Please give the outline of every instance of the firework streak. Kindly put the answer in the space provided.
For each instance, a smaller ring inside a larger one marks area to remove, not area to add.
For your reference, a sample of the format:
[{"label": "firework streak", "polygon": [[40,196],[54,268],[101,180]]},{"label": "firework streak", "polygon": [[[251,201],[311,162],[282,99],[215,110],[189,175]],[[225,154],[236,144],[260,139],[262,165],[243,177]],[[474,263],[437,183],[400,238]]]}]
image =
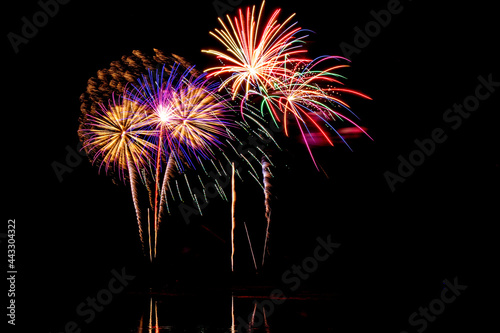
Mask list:
[{"label": "firework streak", "polygon": [[264,187],[265,203],[265,216],[267,224],[266,231],[264,246],[262,261],[263,266],[265,258],[267,249],[267,244],[269,237],[269,230],[271,219],[270,220],[271,214],[271,210],[270,203],[271,195],[270,191],[271,187],[270,178],[271,180],[271,175],[269,171],[270,165],[267,159],[263,157],[262,160],[262,167]]},{"label": "firework streak", "polygon": [[250,238],[247,227],[246,222],[244,222],[245,229],[247,236],[248,241],[252,256],[255,268],[257,271],[257,266],[254,254],[253,249]]},{"label": "firework streak", "polygon": [[235,170],[234,163],[232,163],[232,179],[231,177],[232,195],[231,216],[231,270],[234,271],[234,250],[235,252],[234,244],[234,240],[235,218],[235,207],[236,201],[235,180]]}]

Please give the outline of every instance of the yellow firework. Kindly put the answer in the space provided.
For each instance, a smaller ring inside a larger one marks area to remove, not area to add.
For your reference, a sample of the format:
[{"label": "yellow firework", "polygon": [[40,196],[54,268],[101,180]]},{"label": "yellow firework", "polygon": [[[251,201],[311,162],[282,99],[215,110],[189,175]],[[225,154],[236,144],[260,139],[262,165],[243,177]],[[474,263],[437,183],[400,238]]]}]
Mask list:
[{"label": "yellow firework", "polygon": [[85,138],[84,147],[92,158],[94,164],[99,161],[99,169],[104,166],[106,171],[117,168],[120,179],[127,172],[131,188],[132,196],[136,213],[141,243],[144,249],[140,212],[136,188],[137,184],[137,171],[151,159],[151,153],[155,146],[146,139],[155,133],[149,127],[149,119],[146,115],[146,107],[123,98],[116,99],[113,97],[108,106],[101,105],[102,110],[95,115],[88,115],[82,133]]},{"label": "yellow firework", "polygon": [[109,103],[108,107],[101,105],[101,111],[96,115],[88,115],[86,126],[82,131],[86,138],[84,146],[92,157],[93,163],[99,162],[99,169],[104,166],[107,173],[110,168],[117,168],[121,177],[124,171],[130,172],[132,168],[138,169],[147,163],[151,158],[151,153],[156,147],[147,139],[154,135],[154,131],[149,127],[150,119],[147,115],[147,108],[135,102],[123,98],[113,99]]},{"label": "yellow firework", "polygon": [[200,87],[191,86],[192,89],[179,90],[178,97],[171,102],[176,106],[172,108],[171,122],[167,126],[170,133],[171,148],[175,150],[186,149],[193,153],[198,153],[206,156],[211,154],[210,145],[220,145],[219,137],[227,137],[226,122],[225,116],[226,106],[215,98],[212,92]]}]

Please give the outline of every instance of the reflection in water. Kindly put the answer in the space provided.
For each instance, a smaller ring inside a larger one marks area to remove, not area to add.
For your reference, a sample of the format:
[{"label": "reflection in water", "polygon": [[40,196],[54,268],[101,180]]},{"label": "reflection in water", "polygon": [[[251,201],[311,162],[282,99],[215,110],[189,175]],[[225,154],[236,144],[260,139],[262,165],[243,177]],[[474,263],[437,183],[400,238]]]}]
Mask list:
[{"label": "reflection in water", "polygon": [[[255,319],[257,308],[258,301],[254,301],[254,306],[251,318],[248,325],[248,331],[250,332],[256,330],[260,328],[258,324],[256,326]],[[270,333],[270,328],[268,324],[267,319],[265,308],[264,307],[261,309],[264,323],[264,329],[266,333]],[[234,301],[234,297],[233,295],[233,299]]]},{"label": "reflection in water", "polygon": [[231,327],[231,333],[234,333],[235,331],[235,327],[234,310],[234,296],[231,296],[231,316],[232,320]]},{"label": "reflection in water", "polygon": [[123,300],[120,304],[120,316],[129,333],[251,333],[327,332],[342,331],[351,313],[345,306],[346,301],[336,295],[326,292],[319,293],[307,292],[297,295],[286,296],[279,294],[268,293],[266,288],[261,290],[241,288],[233,291],[223,290],[204,293],[188,294],[151,292],[147,294],[137,294]]},{"label": "reflection in water", "polygon": [[[225,326],[225,332],[235,333],[263,331],[267,333],[271,331],[268,322],[265,308],[259,309],[260,313],[257,313],[257,300],[252,297],[244,296],[243,297],[231,295],[231,306],[230,310],[231,322],[229,329]],[[151,295],[146,309],[142,314],[137,329],[137,333],[152,333],[185,331],[185,327],[177,327],[171,323],[167,325],[160,325],[159,316],[159,312],[162,313],[158,308],[158,301]],[[197,325],[194,332],[206,332],[207,327],[218,331],[222,327],[208,327],[204,325]],[[248,318],[248,324],[242,327],[240,321],[235,319]],[[237,304],[240,297],[239,311],[243,307],[242,311],[235,312],[235,299]],[[185,308],[173,307],[179,310],[189,312],[191,308]],[[172,303],[178,303],[177,297],[172,297]],[[261,317],[256,321],[256,314]],[[249,299],[253,299],[252,303],[249,303]],[[172,314],[173,319],[176,314]],[[160,307],[162,303],[160,300]],[[196,324],[192,322],[190,324]]]},{"label": "reflection in water", "polygon": [[[155,300],[153,304],[153,299],[154,298],[150,297],[149,308],[149,321],[146,331],[143,325],[144,319],[144,314],[142,314],[139,324],[138,331],[138,333],[143,333],[147,332],[149,333],[153,333],[153,328],[155,333],[156,333],[160,332],[160,328],[158,320],[157,301]],[[153,319],[153,311],[154,313],[154,322]]]},{"label": "reflection in water", "polygon": [[257,303],[254,303],[254,309],[252,315],[251,320],[249,324],[249,328],[251,329],[254,325],[255,321],[255,315],[257,307]]}]

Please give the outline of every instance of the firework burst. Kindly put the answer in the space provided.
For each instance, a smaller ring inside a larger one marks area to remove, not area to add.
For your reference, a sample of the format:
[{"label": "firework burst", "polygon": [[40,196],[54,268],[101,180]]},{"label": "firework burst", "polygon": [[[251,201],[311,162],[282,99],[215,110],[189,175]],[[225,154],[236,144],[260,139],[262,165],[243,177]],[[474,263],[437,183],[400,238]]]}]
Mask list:
[{"label": "firework burst", "polygon": [[174,66],[167,78],[163,77],[164,70],[150,71],[148,77],[144,75],[136,89],[137,95],[131,96],[131,100],[137,101],[141,104],[147,106],[150,111],[151,126],[155,129],[156,133],[154,140],[157,147],[161,150],[174,155],[178,168],[183,171],[182,161],[195,168],[195,162],[200,158],[205,159],[214,158],[213,148],[222,146],[221,137],[229,138],[228,128],[234,126],[228,119],[228,112],[230,108],[225,99],[216,93],[218,85],[208,81],[206,75],[195,76],[191,74],[192,67],[182,73],[178,74],[178,66]]},{"label": "firework burst", "polygon": [[229,27],[219,18],[222,29],[215,29],[215,32],[209,32],[212,36],[219,40],[226,49],[227,53],[214,50],[202,50],[202,52],[215,55],[224,65],[210,68],[204,72],[210,72],[209,77],[224,76],[230,75],[222,83],[220,89],[231,85],[233,100],[241,90],[245,97],[252,91],[265,92],[271,89],[284,77],[292,75],[286,64],[293,62],[302,62],[307,61],[300,56],[307,51],[301,48],[303,39],[307,36],[297,36],[302,31],[300,27],[296,27],[296,23],[289,24],[295,14],[290,16],[282,23],[278,23],[278,16],[282,10],[276,9],[266,23],[261,27],[262,14],[265,2],[263,2],[256,19],[255,14],[255,6],[246,9],[245,13],[240,9],[237,16],[232,19],[227,17]]},{"label": "firework burst", "polygon": [[283,123],[285,135],[289,136],[289,118],[294,119],[299,129],[314,164],[318,168],[308,143],[307,136],[311,136],[311,130],[318,131],[329,144],[334,146],[327,129],[334,132],[348,146],[344,139],[331,123],[337,120],[346,121],[354,125],[371,139],[369,135],[358,125],[348,117],[341,112],[346,111],[355,116],[347,103],[340,98],[340,93],[351,94],[370,99],[370,97],[357,91],[345,88],[340,80],[344,77],[336,72],[338,69],[350,66],[346,64],[335,65],[323,70],[318,70],[317,66],[324,61],[331,59],[348,61],[348,59],[332,56],[325,56],[316,59],[301,68],[296,68],[293,76],[287,78],[278,85],[276,90],[266,95],[262,95],[261,112],[267,109],[274,119]]},{"label": "firework burst", "polygon": [[151,160],[154,147],[147,139],[153,133],[148,125],[149,121],[144,106],[120,97],[113,96],[107,107],[101,103],[101,111],[94,115],[87,115],[87,121],[84,128],[80,130],[85,138],[84,147],[92,158],[93,163],[99,163],[99,171],[103,166],[107,174],[111,170],[117,169],[120,178],[125,180],[125,174],[128,174],[139,230],[142,246],[143,242],[140,212],[137,195],[137,173],[139,169]]}]

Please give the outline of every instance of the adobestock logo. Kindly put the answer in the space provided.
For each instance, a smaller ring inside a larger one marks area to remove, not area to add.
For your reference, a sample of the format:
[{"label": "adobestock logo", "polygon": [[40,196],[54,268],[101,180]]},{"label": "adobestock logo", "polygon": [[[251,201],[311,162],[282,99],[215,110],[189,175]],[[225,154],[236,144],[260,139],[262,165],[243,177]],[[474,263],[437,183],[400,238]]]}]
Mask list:
[{"label": "adobestock logo", "polygon": [[386,9],[381,9],[377,11],[371,9],[370,14],[373,19],[366,23],[363,28],[356,26],[354,28],[355,34],[353,38],[353,45],[344,41],[339,44],[339,47],[342,53],[345,58],[351,59],[354,54],[360,54],[371,42],[375,38],[382,32],[383,28],[388,27],[391,22],[393,17],[401,13],[405,7],[402,5],[400,0],[389,0],[386,5]]},{"label": "adobestock logo", "polygon": [[[397,157],[399,164],[394,172],[387,170],[383,175],[391,191],[394,192],[398,183],[403,183],[415,172],[416,168],[420,166],[431,156],[435,153],[437,146],[443,143],[448,139],[448,133],[452,132],[445,127],[435,127],[427,138],[419,139],[414,139],[415,148],[405,156],[401,155]],[[486,101],[500,86],[500,81],[494,81],[492,72],[486,76],[480,75],[477,77],[478,83],[474,89],[474,93],[467,96],[463,99],[462,103],[454,103],[452,108],[449,108],[443,112],[442,118],[445,124],[454,131],[458,130],[461,126],[464,120],[469,118],[472,114],[478,110],[482,102]]]},{"label": "adobestock logo", "polygon": [[329,259],[332,254],[339,248],[341,244],[332,241],[332,236],[328,235],[325,240],[321,237],[317,237],[317,245],[314,250],[312,256],[305,257],[300,265],[294,264],[282,274],[282,282],[286,285],[287,289],[275,289],[270,292],[269,298],[261,301],[254,301],[255,309],[253,313],[248,316],[247,320],[240,316],[237,317],[236,332],[252,332],[260,326],[265,323],[267,319],[274,313],[276,306],[285,303],[290,293],[299,289],[302,283],[310,278],[311,274],[315,273],[319,267],[319,263],[324,262]]},{"label": "adobestock logo", "polygon": [[[415,328],[418,333],[424,332],[427,328],[429,322],[434,322],[438,316],[444,312],[446,305],[452,303],[460,296],[462,291],[466,290],[468,286],[459,284],[457,277],[455,277],[452,284],[447,278],[442,282],[445,286],[441,292],[440,297],[436,298],[429,302],[428,307],[419,307],[418,312],[413,312],[409,317],[408,321],[411,326]],[[401,333],[410,333],[406,331],[401,331]]]},{"label": "adobestock logo", "polygon": [[68,4],[71,0],[39,0],[37,3],[41,9],[33,14],[30,19],[25,16],[21,18],[22,25],[19,33],[8,32],[7,37],[16,55],[19,51],[19,45],[26,44],[38,34],[40,28],[42,28],[46,26],[50,18],[54,17],[58,14],[60,5]]},{"label": "adobestock logo", "polygon": [[218,17],[223,17],[224,14],[232,12],[237,6],[241,5],[241,4],[243,0],[213,0],[212,4],[217,13]]},{"label": "adobestock logo", "polygon": [[55,160],[50,164],[56,176],[60,183],[64,180],[63,176],[67,173],[72,173],[74,169],[80,165],[84,161],[83,157],[87,156],[85,151],[82,147],[81,141],[80,143],[79,141],[75,149],[68,145],[66,145],[65,150],[66,150],[66,154],[64,162],[60,162]]},{"label": "adobestock logo", "polygon": [[136,276],[129,275],[126,271],[124,266],[119,273],[116,269],[111,269],[112,278],[108,281],[107,286],[98,291],[95,295],[95,297],[88,297],[76,307],[76,312],[83,321],[82,323],[81,320],[75,321],[69,321],[65,323],[64,328],[60,333],[81,333],[85,325],[89,324],[96,318],[97,314],[103,311],[113,300],[115,296],[123,292],[124,289],[134,280]]}]

